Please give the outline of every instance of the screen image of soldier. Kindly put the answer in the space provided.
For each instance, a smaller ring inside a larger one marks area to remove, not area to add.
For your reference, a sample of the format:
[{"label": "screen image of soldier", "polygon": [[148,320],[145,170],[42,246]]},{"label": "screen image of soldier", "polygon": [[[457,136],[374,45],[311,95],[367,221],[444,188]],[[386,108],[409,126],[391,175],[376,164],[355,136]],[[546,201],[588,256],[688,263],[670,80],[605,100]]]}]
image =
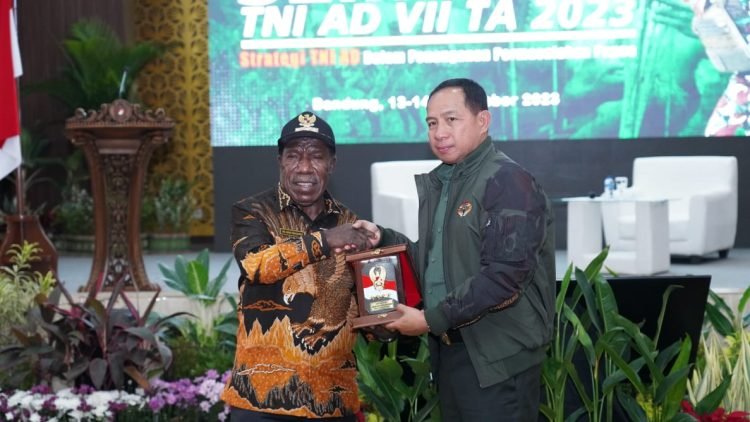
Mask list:
[{"label": "screen image of soldier", "polygon": [[398,302],[398,294],[393,265],[387,262],[378,262],[370,266],[368,271],[365,266],[362,276],[363,294],[368,312],[373,313],[385,312],[395,309]]}]

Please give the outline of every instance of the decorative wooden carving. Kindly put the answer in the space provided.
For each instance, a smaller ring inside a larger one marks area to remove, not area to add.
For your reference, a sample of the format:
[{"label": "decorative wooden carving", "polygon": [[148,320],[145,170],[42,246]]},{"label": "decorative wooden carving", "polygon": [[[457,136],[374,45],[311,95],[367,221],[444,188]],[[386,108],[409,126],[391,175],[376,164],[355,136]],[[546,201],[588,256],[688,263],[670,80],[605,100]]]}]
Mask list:
[{"label": "decorative wooden carving", "polygon": [[110,104],[103,104],[99,110],[89,110],[77,109],[74,116],[66,120],[66,135],[74,145],[83,150],[89,166],[94,209],[95,240],[93,265],[89,279],[83,290],[90,291],[96,287],[99,277],[103,278],[103,290],[111,290],[119,279],[124,278],[126,290],[156,290],[156,286],[150,283],[144,268],[140,236],[141,200],[148,162],[155,148],[166,143],[174,127],[174,121],[167,117],[163,109],[145,110],[138,105],[118,98]]}]

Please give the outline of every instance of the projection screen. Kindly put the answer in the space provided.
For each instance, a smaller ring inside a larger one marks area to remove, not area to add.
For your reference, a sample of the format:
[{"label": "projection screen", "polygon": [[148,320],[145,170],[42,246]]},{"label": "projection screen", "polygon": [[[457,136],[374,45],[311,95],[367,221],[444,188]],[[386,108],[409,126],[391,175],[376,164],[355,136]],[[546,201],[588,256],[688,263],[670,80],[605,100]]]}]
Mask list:
[{"label": "projection screen", "polygon": [[747,35],[743,26],[729,26],[733,34],[711,32],[714,21],[696,21],[689,5],[685,1],[607,0],[469,0],[463,1],[209,0],[209,21],[211,128],[213,146],[273,146],[284,123],[301,111],[310,110],[323,116],[335,129],[338,144],[422,142],[426,139],[425,110],[428,94],[441,80],[458,77],[473,78],[486,88],[493,121],[489,134],[496,140],[556,140],[662,138],[744,134],[743,124],[732,125],[732,86],[748,82],[732,68],[722,68],[717,57],[727,57],[722,38],[740,33],[736,48],[742,49]]}]

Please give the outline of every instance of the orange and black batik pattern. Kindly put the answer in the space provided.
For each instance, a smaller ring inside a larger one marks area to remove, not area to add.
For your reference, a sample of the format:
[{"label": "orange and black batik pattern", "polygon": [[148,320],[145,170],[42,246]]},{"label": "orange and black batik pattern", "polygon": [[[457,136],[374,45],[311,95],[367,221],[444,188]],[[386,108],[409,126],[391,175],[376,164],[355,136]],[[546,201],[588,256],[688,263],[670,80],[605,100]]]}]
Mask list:
[{"label": "orange and black batik pattern", "polygon": [[313,418],[350,415],[359,410],[355,360],[352,351],[356,337],[347,321],[356,314],[352,276],[342,255],[331,256],[323,235],[324,230],[357,220],[354,214],[327,194],[325,211],[314,222],[292,203],[280,187],[234,203],[232,240],[234,255],[241,268],[237,349],[234,367],[222,397],[231,406],[264,412]]}]

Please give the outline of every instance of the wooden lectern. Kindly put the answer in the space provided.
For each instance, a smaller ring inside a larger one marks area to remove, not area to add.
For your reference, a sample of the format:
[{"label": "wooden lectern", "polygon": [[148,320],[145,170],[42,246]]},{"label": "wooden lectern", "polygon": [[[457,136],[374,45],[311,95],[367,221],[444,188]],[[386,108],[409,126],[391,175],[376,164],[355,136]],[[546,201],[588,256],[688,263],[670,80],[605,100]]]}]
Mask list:
[{"label": "wooden lectern", "polygon": [[111,290],[119,279],[123,279],[125,290],[152,291],[157,287],[150,283],[144,268],[140,236],[141,200],[148,162],[155,148],[166,143],[174,125],[174,121],[167,117],[163,109],[144,110],[137,104],[119,99],[109,104],[103,104],[99,110],[89,110],[77,109],[74,116],[68,119],[65,126],[66,134],[73,144],[84,151],[91,174],[91,186],[94,203],[95,242],[93,264],[88,282],[82,290],[89,291],[96,288],[98,279],[102,278],[102,290]]}]

